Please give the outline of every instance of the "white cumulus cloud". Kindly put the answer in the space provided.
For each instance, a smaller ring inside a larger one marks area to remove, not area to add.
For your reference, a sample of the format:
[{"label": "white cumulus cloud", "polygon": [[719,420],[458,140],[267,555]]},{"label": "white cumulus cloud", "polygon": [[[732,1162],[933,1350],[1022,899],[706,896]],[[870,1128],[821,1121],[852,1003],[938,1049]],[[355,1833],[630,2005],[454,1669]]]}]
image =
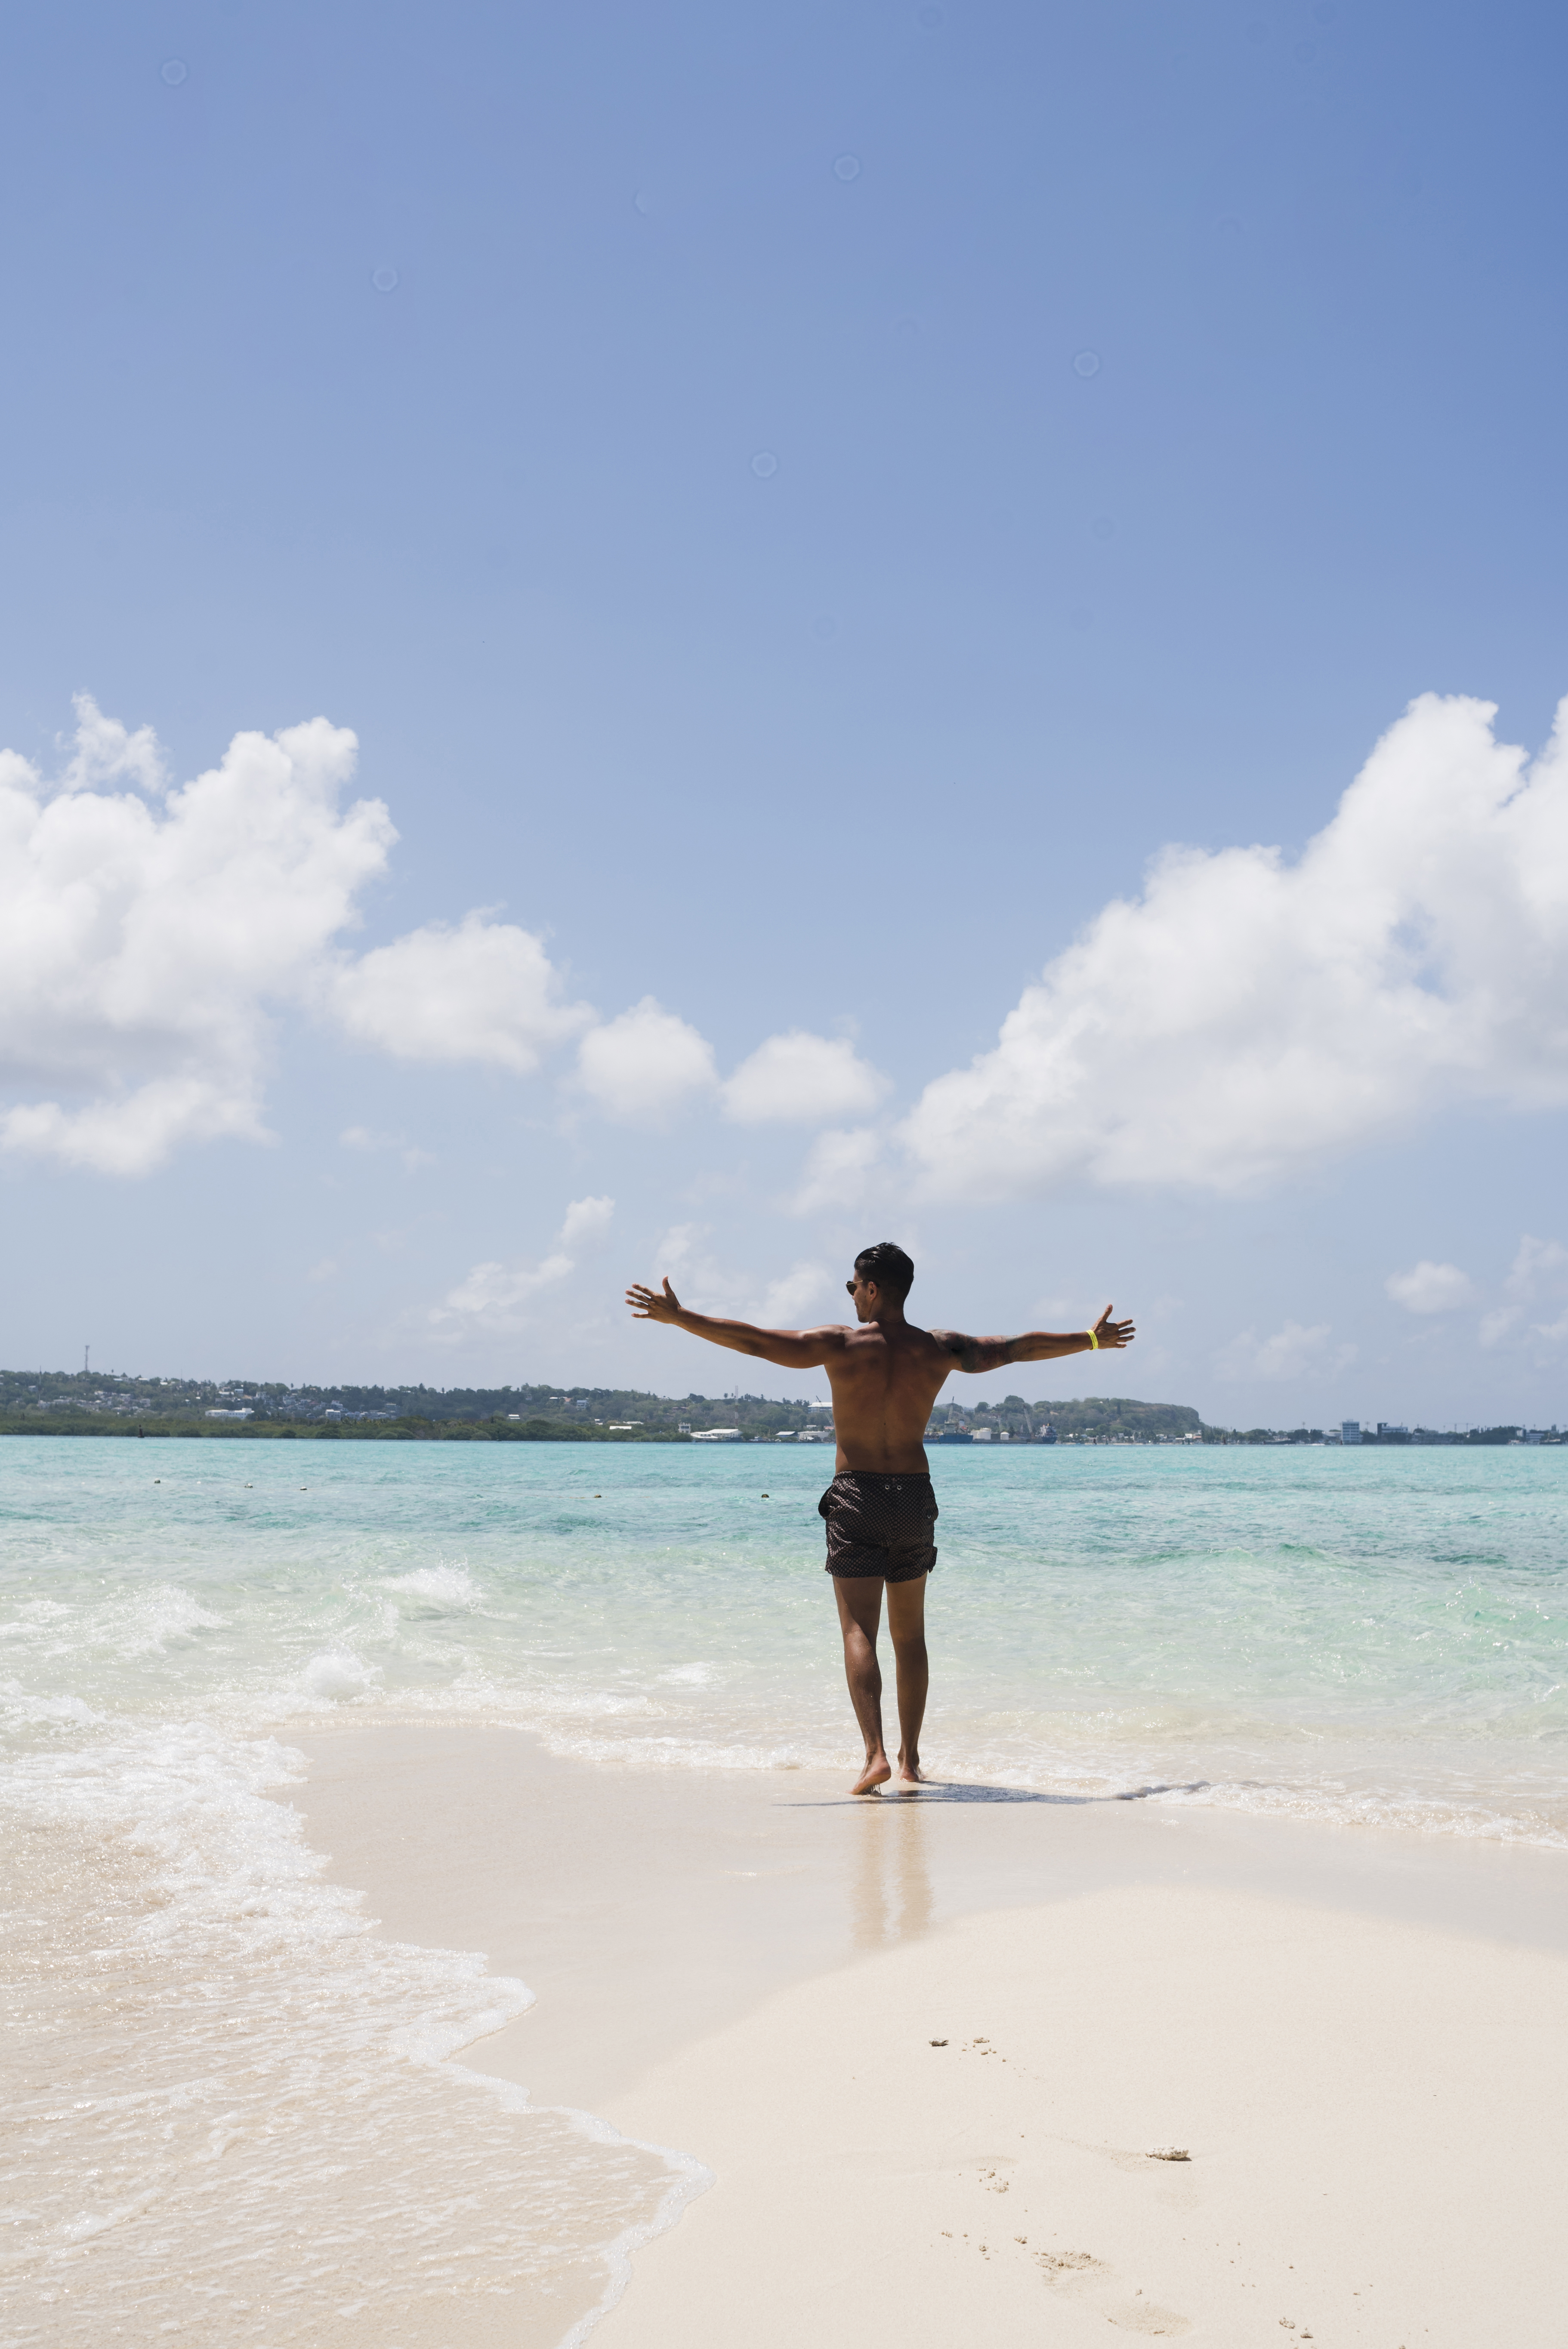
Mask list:
[{"label": "white cumulus cloud", "polygon": [[930,1083],[903,1133],[931,1191],[965,1198],[1026,1196],[1074,1177],[1108,1185],[1179,1184],[1243,1193],[1449,1105],[1487,1099],[1521,1110],[1568,1102],[1568,701],[1539,760],[1494,740],[1491,704],[1424,695],[1382,739],[1328,825],[1294,863],[1272,847],[1164,850],[1137,901],[1113,901],[1024,994],[990,1052]]},{"label": "white cumulus cloud", "polygon": [[655,1122],[696,1095],[711,1092],[718,1083],[712,1048],[697,1030],[649,996],[618,1017],[589,1030],[579,1047],[576,1083],[607,1116],[630,1122]]},{"label": "white cumulus cloud", "polygon": [[441,1062],[478,1061],[531,1074],[549,1048],[580,1031],[593,1017],[589,1007],[561,1002],[561,982],[538,936],[475,910],[456,926],[429,924],[340,967],[332,977],[330,1009],[348,1035],[398,1058]]},{"label": "white cumulus cloud", "polygon": [[830,1276],[820,1263],[799,1259],[785,1274],[769,1283],[755,1307],[744,1310],[739,1318],[753,1319],[765,1328],[793,1328],[819,1326],[810,1311],[830,1289]]},{"label": "white cumulus cloud", "polygon": [[383,873],[397,833],[380,801],[340,802],[356,769],[356,736],[319,718],[275,734],[237,733],[218,765],[179,789],[166,790],[164,762],[150,728],[130,731],[82,695],[62,772],[51,781],[15,751],[0,752],[0,1147],[121,1175],[147,1174],[182,1144],[224,1136],[265,1141],[263,1092],[277,1008],[293,1005],[334,1020],[350,1038],[406,1060],[487,1062],[523,1075],[593,1016],[566,1001],[542,943],[529,932],[475,911],[453,926],[429,925],[356,957],[342,948],[365,887]]},{"label": "white cumulus cloud", "polygon": [[1222,1375],[1235,1380],[1262,1380],[1276,1382],[1313,1378],[1344,1370],[1356,1357],[1357,1348],[1350,1342],[1330,1349],[1331,1325],[1324,1324],[1305,1326],[1288,1319],[1281,1329],[1261,1340],[1251,1329],[1237,1335],[1219,1358]]},{"label": "white cumulus cloud", "polygon": [[796,1030],[769,1038],[738,1066],[722,1089],[725,1116],[740,1123],[814,1123],[864,1115],[876,1107],[890,1087],[888,1080],[856,1054],[851,1042]]},{"label": "white cumulus cloud", "polygon": [[269,1003],[304,995],[331,940],[353,917],[356,892],[383,870],[394,833],[385,807],[374,800],[337,806],[355,763],[356,737],[319,718],[275,735],[237,734],[217,767],[158,799],[160,762],[147,730],[129,736],[82,698],[74,754],[57,788],[13,752],[0,757],[0,1079],[12,1103],[0,1111],[0,1145],[120,1174],[148,1172],[181,1143],[226,1135],[264,1139],[261,1086],[267,1055]]},{"label": "white cumulus cloud", "polygon": [[[1509,1301],[1483,1316],[1480,1329],[1481,1343],[1490,1349],[1511,1338],[1542,1340],[1553,1344],[1568,1339],[1568,1249],[1562,1242],[1523,1235],[1504,1286]],[[1531,1313],[1551,1312],[1556,1307],[1553,1320],[1532,1319]]]},{"label": "white cumulus cloud", "polygon": [[725,1267],[709,1248],[707,1227],[688,1223],[667,1229],[652,1252],[652,1286],[667,1276],[684,1306],[769,1327],[818,1326],[820,1317],[811,1309],[834,1294],[834,1278],[821,1263],[801,1257],[773,1280],[760,1280],[757,1275]]},{"label": "white cumulus cloud", "polygon": [[882,1137],[872,1128],[832,1129],[820,1136],[809,1153],[799,1186],[789,1204],[794,1214],[804,1215],[826,1211],[851,1212],[861,1206],[871,1188],[882,1154]]},{"label": "white cumulus cloud", "polygon": [[1422,1259],[1408,1271],[1390,1275],[1384,1284],[1389,1298],[1415,1314],[1431,1314],[1454,1309],[1475,1301],[1475,1288],[1469,1276],[1454,1265]]},{"label": "white cumulus cloud", "polygon": [[102,783],[126,780],[143,792],[160,791],[166,780],[165,761],[153,728],[145,725],[133,733],[120,721],[102,714],[91,695],[78,694],[72,698],[77,721],[69,747],[70,754],[60,781],[67,791],[93,790]]},{"label": "white cumulus cloud", "polygon": [[565,1281],[576,1269],[583,1256],[607,1234],[615,1209],[613,1197],[592,1196],[570,1203],[551,1252],[541,1260],[489,1261],[476,1264],[428,1317],[434,1326],[461,1324],[462,1333],[478,1329],[501,1332],[523,1327],[527,1317],[520,1309],[541,1290]]}]

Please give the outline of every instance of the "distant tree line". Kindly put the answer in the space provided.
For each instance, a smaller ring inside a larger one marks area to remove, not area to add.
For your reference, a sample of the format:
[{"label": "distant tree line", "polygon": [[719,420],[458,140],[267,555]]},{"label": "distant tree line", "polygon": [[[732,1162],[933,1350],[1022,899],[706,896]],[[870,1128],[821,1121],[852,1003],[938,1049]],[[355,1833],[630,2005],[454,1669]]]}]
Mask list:
[{"label": "distant tree line", "polygon": [[[733,1428],[753,1439],[831,1429],[825,1392],[785,1401],[748,1394],[664,1396],[646,1391],[535,1384],[484,1389],[346,1384],[327,1386],[242,1380],[210,1381],[99,1372],[0,1371],[0,1433],[284,1437],[338,1440],[645,1443],[680,1441],[705,1429]],[[1311,1427],[1228,1429],[1204,1423],[1193,1407],[1110,1396],[1029,1401],[1012,1393],[996,1402],[970,1401],[950,1391],[932,1413],[931,1435],[967,1434],[1026,1443],[1167,1443],[1199,1438],[1206,1444],[1264,1444],[1335,1443],[1339,1431]],[[1524,1429],[1511,1425],[1452,1433],[1417,1428],[1378,1433],[1364,1427],[1362,1444],[1503,1444],[1522,1440]],[[208,1417],[212,1411],[246,1411],[246,1419]]]},{"label": "distant tree line", "polygon": [[[482,1389],[341,1384],[332,1387],[239,1379],[208,1381],[95,1372],[0,1371],[0,1433],[83,1434],[163,1434],[382,1440],[669,1442],[709,1428],[732,1427],[751,1439],[831,1430],[825,1385],[789,1402],[737,1392],[716,1399],[694,1392],[680,1399],[638,1390],[533,1384]],[[1199,1415],[1191,1407],[1110,1397],[1027,1402],[1013,1394],[997,1403],[944,1401],[933,1413],[933,1432],[1006,1433],[1013,1441],[1169,1440],[1199,1432]],[[247,1419],[208,1418],[211,1411],[245,1411]]]}]

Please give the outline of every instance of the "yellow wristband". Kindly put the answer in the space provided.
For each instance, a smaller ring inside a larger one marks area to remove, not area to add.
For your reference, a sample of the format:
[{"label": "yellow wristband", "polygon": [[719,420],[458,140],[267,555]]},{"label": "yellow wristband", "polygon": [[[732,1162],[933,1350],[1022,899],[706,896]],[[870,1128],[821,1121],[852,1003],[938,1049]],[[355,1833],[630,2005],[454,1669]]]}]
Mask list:
[{"label": "yellow wristband", "polygon": [[1089,1327],[1085,1333],[1088,1338],[1091,1349],[1095,1350],[1099,1350],[1099,1341],[1093,1329]]}]

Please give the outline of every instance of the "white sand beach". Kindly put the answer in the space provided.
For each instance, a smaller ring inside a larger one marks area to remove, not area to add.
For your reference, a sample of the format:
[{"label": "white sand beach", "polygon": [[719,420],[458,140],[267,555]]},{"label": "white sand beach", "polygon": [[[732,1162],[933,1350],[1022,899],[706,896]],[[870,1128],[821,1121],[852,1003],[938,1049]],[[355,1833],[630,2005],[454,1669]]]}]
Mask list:
[{"label": "white sand beach", "polygon": [[476,2069],[527,2085],[534,2102],[592,2110],[627,2136],[695,2155],[716,2181],[633,2258],[631,2282],[596,2334],[611,2349],[817,2343],[826,2349],[1103,2340],[1105,2328],[1246,2349],[1284,2337],[1400,2349],[1546,2348],[1565,2337],[1556,2248],[1568,2135],[1568,1916],[1559,1853],[1242,1816],[1166,1802],[1067,1802],[971,1787],[853,1805],[820,1773],[624,1770],[557,1760],[515,1732],[402,1728],[337,1731],[306,1739],[310,1782],[291,1791],[311,1841],[393,1938],[480,1951],[538,1993],[533,2009],[465,2056]]}]

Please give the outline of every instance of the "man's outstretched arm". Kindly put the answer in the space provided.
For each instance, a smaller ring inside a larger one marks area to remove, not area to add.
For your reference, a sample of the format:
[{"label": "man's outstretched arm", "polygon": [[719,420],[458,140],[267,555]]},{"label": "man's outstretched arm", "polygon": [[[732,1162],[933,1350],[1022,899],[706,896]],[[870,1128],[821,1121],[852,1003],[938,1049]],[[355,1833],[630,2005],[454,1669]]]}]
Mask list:
[{"label": "man's outstretched arm", "polygon": [[801,1332],[766,1330],[739,1321],[696,1313],[682,1308],[666,1277],[662,1293],[634,1283],[625,1294],[634,1317],[669,1324],[718,1345],[787,1368],[820,1367],[843,1344],[844,1330],[833,1327]]},{"label": "man's outstretched arm", "polygon": [[1055,1359],[1076,1352],[1121,1349],[1134,1340],[1135,1330],[1131,1320],[1113,1321],[1109,1305],[1093,1328],[1068,1333],[1036,1331],[1011,1338],[979,1338],[947,1330],[934,1330],[932,1334],[954,1358],[957,1368],[969,1373],[993,1371],[1013,1363]]}]

